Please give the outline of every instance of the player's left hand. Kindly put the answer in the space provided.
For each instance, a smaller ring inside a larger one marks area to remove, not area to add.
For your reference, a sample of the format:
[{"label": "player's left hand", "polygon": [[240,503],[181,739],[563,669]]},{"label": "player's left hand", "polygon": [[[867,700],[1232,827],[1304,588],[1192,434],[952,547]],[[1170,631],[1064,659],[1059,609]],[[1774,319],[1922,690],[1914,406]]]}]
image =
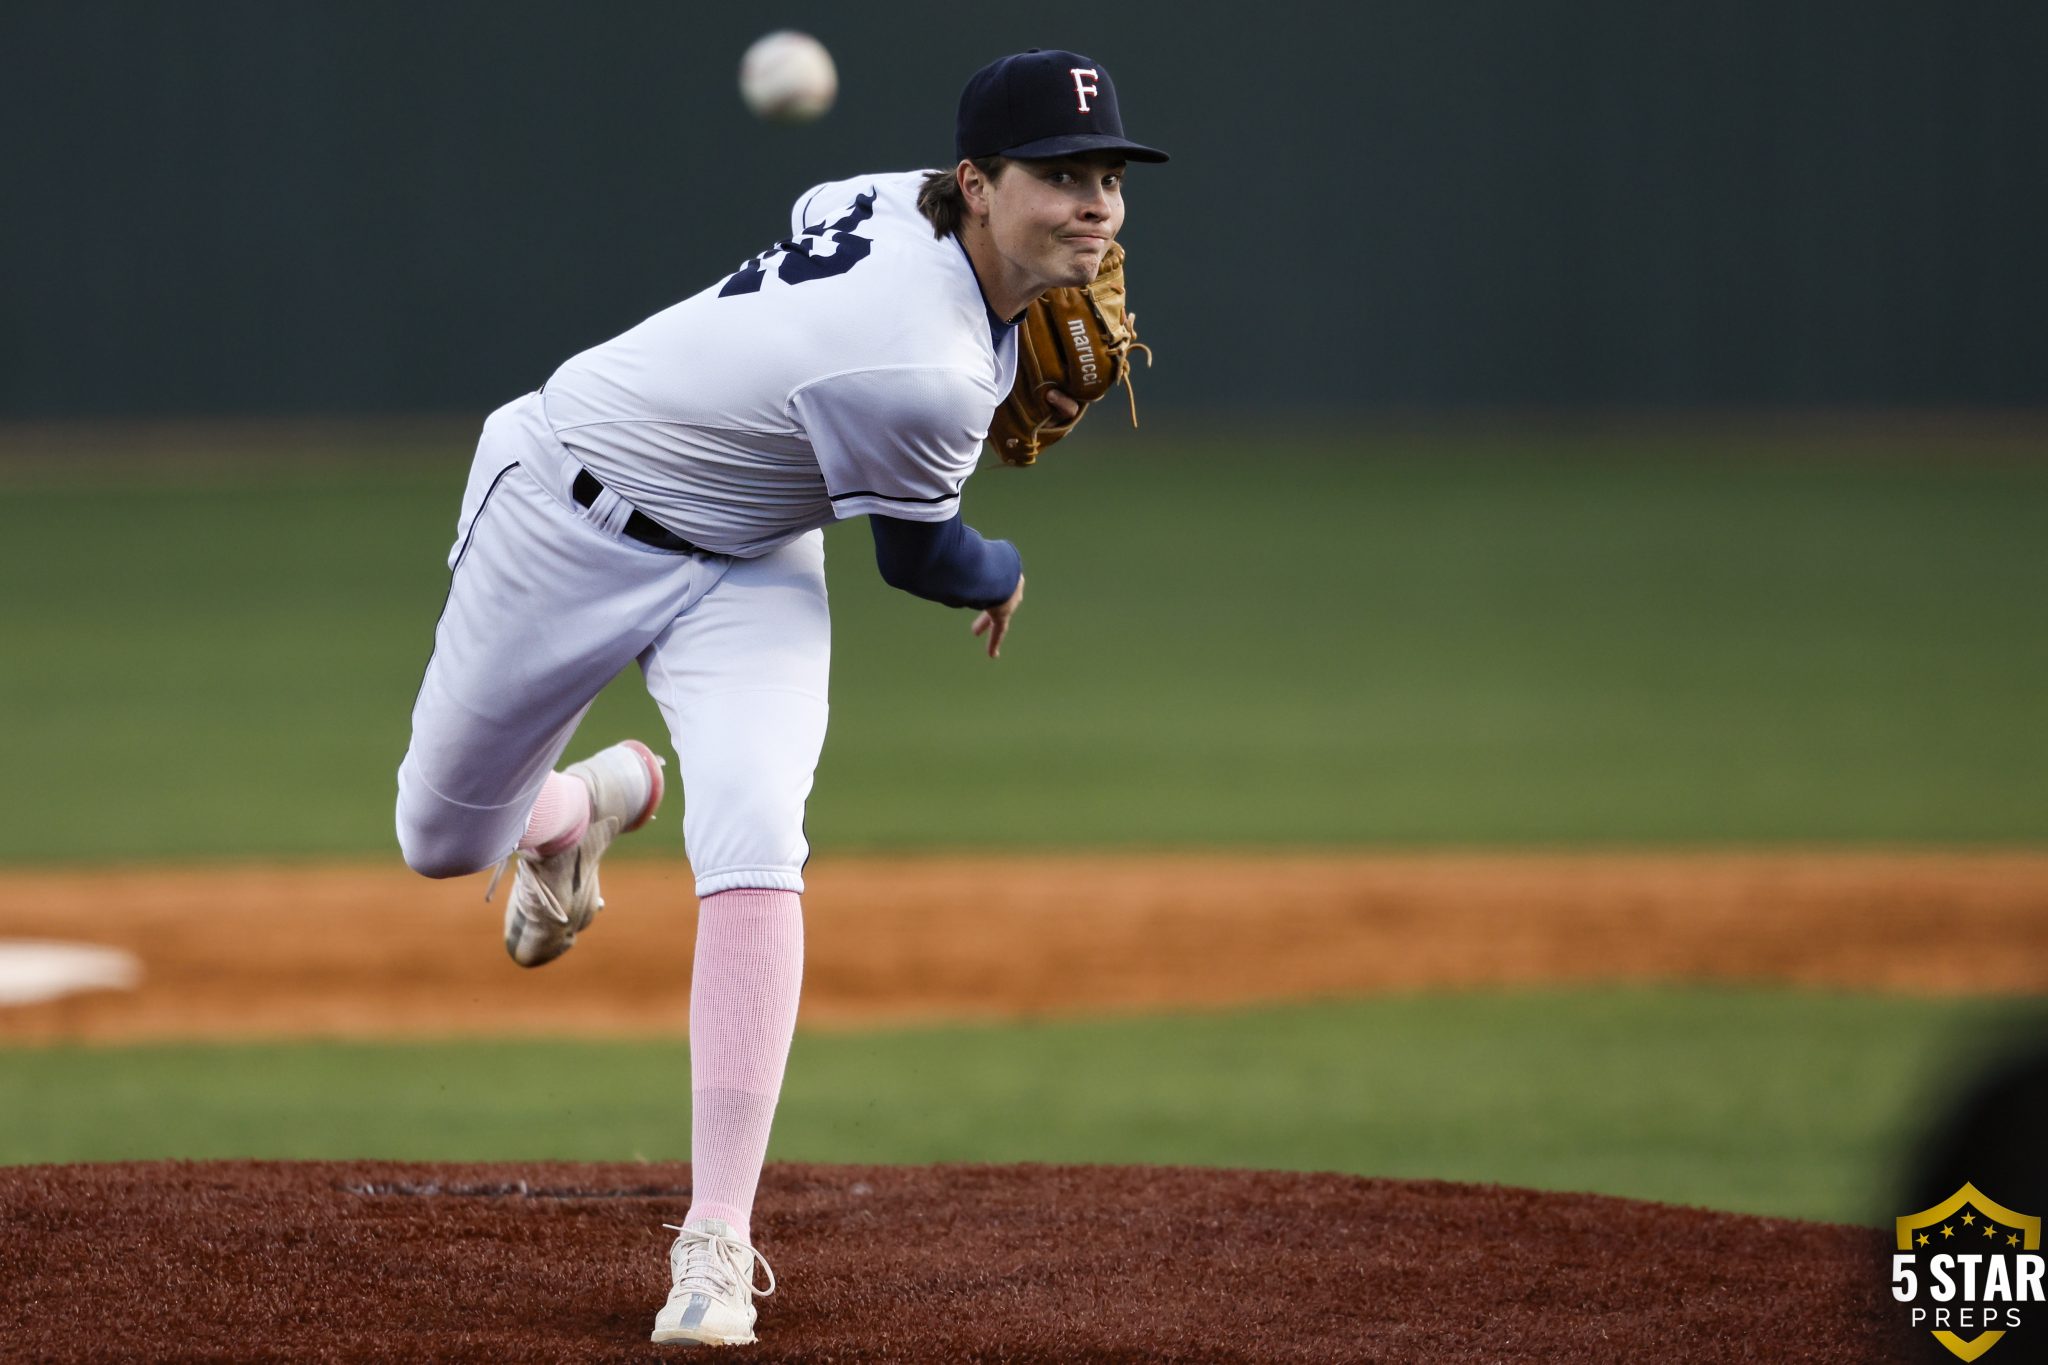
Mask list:
[{"label": "player's left hand", "polygon": [[1075,400],[1061,390],[1047,390],[1044,396],[1047,403],[1058,415],[1062,421],[1070,422],[1078,418],[1082,406]]},{"label": "player's left hand", "polygon": [[999,657],[1001,643],[1008,631],[1011,618],[1021,602],[1024,592],[1024,580],[1021,574],[1017,587],[1005,602],[978,614],[971,627],[971,633],[977,637],[987,634],[987,655],[992,659]]}]

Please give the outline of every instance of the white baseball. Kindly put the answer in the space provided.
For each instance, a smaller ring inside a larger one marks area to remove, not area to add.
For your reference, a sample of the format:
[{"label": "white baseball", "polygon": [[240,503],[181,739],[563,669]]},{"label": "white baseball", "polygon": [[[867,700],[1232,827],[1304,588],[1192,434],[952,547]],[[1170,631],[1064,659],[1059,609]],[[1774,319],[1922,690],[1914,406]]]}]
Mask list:
[{"label": "white baseball", "polygon": [[783,122],[804,122],[818,117],[831,107],[838,89],[837,69],[827,49],[815,38],[805,33],[785,30],[767,34],[748,47],[741,62],[739,81],[742,96],[749,109],[760,118]]}]

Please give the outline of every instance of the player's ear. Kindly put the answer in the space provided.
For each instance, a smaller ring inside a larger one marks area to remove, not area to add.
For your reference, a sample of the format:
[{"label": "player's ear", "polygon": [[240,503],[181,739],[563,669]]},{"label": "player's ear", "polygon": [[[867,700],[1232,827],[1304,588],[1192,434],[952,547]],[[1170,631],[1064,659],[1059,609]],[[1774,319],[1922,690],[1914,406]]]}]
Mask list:
[{"label": "player's ear", "polygon": [[955,168],[955,178],[968,216],[978,222],[986,223],[989,210],[989,179],[971,160],[961,160]]}]

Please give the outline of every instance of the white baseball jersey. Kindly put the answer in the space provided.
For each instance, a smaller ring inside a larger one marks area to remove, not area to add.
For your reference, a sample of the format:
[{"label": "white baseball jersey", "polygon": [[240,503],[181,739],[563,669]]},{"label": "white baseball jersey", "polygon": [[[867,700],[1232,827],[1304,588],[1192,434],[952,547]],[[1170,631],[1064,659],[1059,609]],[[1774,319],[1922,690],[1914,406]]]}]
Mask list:
[{"label": "white baseball jersey", "polygon": [[962,485],[975,466],[995,409],[1011,387],[1017,363],[1013,328],[996,335],[975,274],[957,238],[937,238],[915,203],[924,172],[876,174],[818,186],[796,201],[790,237],[754,258],[735,274],[564,363],[541,390],[547,419],[560,442],[609,488],[667,527],[705,549],[743,557],[763,554],[831,521],[868,513],[939,522],[957,513]]}]

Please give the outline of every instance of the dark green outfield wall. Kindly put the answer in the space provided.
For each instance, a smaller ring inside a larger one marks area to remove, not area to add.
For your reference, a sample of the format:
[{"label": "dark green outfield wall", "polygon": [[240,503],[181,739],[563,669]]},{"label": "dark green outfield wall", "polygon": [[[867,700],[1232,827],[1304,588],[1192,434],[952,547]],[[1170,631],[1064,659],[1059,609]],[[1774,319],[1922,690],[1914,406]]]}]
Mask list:
[{"label": "dark green outfield wall", "polygon": [[[1030,24],[921,0],[879,5],[247,0],[8,0],[0,9],[4,306],[0,319],[0,416],[477,409],[542,380],[557,360],[695,289],[780,233],[789,200],[815,179],[948,157],[952,102],[965,73],[995,54],[1040,42],[1089,50],[1119,75],[1132,132],[1176,152],[1175,165],[1133,175],[1129,229],[1138,309],[1162,356],[1146,397],[1171,406],[1234,400],[1381,405],[2048,404],[2048,4],[1740,1],[1707,5],[1459,0],[1342,6],[1032,5]],[[778,24],[815,30],[841,58],[843,103],[823,124],[792,131],[752,123],[734,96],[732,74],[745,41]]]}]

